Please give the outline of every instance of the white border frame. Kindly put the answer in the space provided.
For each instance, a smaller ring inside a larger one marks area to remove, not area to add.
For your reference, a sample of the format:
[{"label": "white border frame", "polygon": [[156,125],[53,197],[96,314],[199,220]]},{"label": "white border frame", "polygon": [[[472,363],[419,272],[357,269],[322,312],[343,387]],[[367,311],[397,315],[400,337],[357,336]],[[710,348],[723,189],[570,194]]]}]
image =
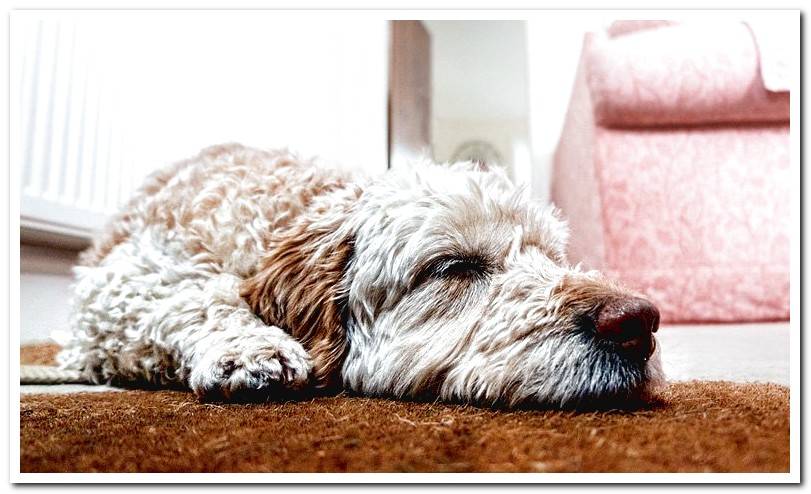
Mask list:
[{"label": "white border frame", "polygon": [[[20,304],[19,283],[20,172],[16,167],[10,166],[9,215],[9,265],[10,373],[9,421],[11,425],[9,439],[11,468],[10,481],[16,483],[108,483],[112,482],[165,483],[203,482],[208,483],[393,483],[408,482],[431,483],[612,483],[798,483],[800,479],[800,308],[800,114],[800,10],[737,10],[733,11],[661,10],[586,11],[566,10],[556,12],[577,16],[613,14],[624,19],[670,18],[675,19],[724,19],[735,16],[766,15],[789,19],[797,23],[793,59],[797,61],[792,87],[791,110],[791,160],[792,178],[791,290],[790,381],[791,385],[790,418],[791,429],[790,452],[790,471],[786,474],[663,473],[641,474],[609,473],[591,473],[445,474],[384,474],[362,473],[288,474],[274,473],[242,474],[224,473],[202,474],[92,474],[20,473],[19,466],[19,351]],[[307,16],[334,15],[366,16],[389,19],[475,20],[522,19],[545,13],[538,10],[361,10],[295,11]],[[13,145],[9,147],[9,163],[19,162],[19,150]],[[8,118],[18,118],[19,109],[12,108]],[[19,135],[10,135],[9,145],[19,141]],[[89,2],[88,5],[106,6],[103,2]],[[13,12],[6,20],[10,29]],[[521,6],[532,6],[530,2],[522,1]],[[162,4],[145,4],[159,9]],[[10,103],[7,87],[6,106]]]}]

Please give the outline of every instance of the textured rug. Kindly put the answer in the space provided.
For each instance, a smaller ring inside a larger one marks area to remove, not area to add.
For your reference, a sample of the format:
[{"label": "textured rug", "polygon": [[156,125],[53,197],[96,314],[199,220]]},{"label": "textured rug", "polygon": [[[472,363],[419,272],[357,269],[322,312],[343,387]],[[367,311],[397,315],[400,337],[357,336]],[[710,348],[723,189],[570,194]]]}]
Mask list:
[{"label": "textured rug", "polygon": [[[133,390],[122,392],[24,395],[20,400],[21,471],[26,472],[787,472],[789,467],[789,388],[771,384],[737,384],[725,382],[674,383],[662,394],[659,402],[639,411],[584,413],[528,410],[508,411],[445,404],[404,402],[348,396],[322,397],[300,402],[253,404],[202,404],[186,392]],[[55,346],[21,348],[22,363],[52,363]]]}]

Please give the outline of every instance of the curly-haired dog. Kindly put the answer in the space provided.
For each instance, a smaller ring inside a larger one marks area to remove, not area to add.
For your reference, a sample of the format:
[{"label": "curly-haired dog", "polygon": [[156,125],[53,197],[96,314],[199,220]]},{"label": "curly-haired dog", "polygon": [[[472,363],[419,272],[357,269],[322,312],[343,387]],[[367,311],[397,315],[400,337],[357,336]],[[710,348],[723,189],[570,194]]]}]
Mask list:
[{"label": "curly-haired dog", "polygon": [[468,163],[449,165],[419,164],[408,170],[393,171],[375,179],[353,182],[346,174],[317,167],[290,154],[228,145],[209,148],[197,156],[153,175],[84,256],[76,272],[72,336],[59,358],[64,367],[79,370],[92,381],[187,385],[202,398],[270,397],[301,388],[344,388],[371,395],[438,398],[490,404],[559,406],[612,405],[640,396],[663,379],[653,333],[659,324],[657,308],[594,272],[584,272],[566,262],[567,227],[552,208],[534,204],[499,171]]}]

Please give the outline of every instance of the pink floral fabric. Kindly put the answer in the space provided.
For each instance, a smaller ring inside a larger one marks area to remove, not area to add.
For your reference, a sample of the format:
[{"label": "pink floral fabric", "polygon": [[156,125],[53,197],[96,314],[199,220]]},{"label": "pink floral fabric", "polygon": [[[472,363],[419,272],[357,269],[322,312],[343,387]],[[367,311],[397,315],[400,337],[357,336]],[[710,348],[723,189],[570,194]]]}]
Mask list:
[{"label": "pink floral fabric", "polygon": [[759,62],[758,49],[750,29],[742,22],[667,25],[663,27],[630,32],[616,37],[596,36],[588,54],[588,81],[597,122],[605,126],[630,126],[787,121],[789,114],[789,93],[767,91],[764,87]]},{"label": "pink floral fabric", "polygon": [[[587,268],[600,269],[640,291],[657,303],[666,322],[700,322],[784,320],[789,318],[789,244],[790,215],[789,122],[736,125],[653,126],[646,128],[617,128],[598,125],[587,78],[591,57],[584,56],[555,160],[552,189],[553,200],[563,211],[572,226],[570,261],[582,261]],[[587,39],[585,50],[589,50],[591,39]]]},{"label": "pink floral fabric", "polygon": [[787,125],[772,126],[628,131],[605,129],[597,130],[595,160],[601,205],[605,250],[604,266],[663,305],[669,320],[710,321],[783,319],[788,317],[789,220],[789,134]]}]

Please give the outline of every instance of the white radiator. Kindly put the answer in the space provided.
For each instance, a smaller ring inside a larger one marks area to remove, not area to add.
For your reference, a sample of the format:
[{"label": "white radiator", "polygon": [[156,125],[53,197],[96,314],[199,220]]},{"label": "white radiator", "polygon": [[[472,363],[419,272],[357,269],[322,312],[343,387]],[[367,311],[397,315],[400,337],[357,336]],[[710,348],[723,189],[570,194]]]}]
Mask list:
[{"label": "white radiator", "polygon": [[18,11],[11,15],[11,87],[12,160],[20,166],[21,228],[87,238],[140,184],[146,174],[165,164],[191,156],[207,145],[236,141],[259,147],[283,147],[373,173],[387,169],[387,88],[388,22],[360,17],[336,21],[335,17],[267,11],[261,12],[172,11],[160,12],[62,12]]},{"label": "white radiator", "polygon": [[17,115],[21,141],[18,155],[22,161],[21,186],[21,226],[81,236],[85,236],[102,226],[105,216],[114,211],[132,191],[131,164],[125,161],[124,137],[115,90],[122,88],[115,67],[117,57],[107,46],[98,43],[99,33],[86,26],[77,30],[77,22],[54,20],[27,19],[15,25],[14,50],[16,55],[17,97],[20,105]]}]

